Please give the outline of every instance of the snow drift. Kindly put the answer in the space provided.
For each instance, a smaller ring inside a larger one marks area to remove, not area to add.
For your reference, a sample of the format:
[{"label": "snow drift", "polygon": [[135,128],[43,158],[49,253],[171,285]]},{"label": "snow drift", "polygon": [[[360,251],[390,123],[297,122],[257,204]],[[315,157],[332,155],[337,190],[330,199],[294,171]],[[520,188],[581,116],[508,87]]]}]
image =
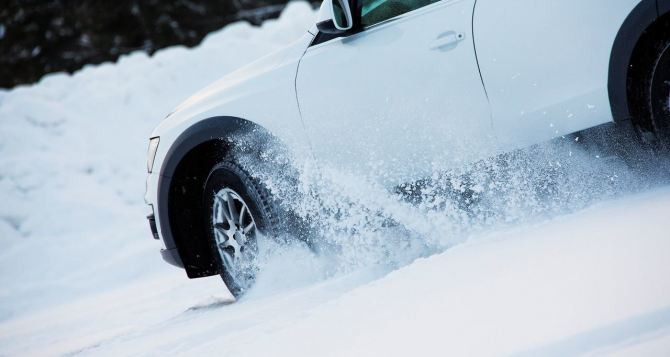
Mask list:
[{"label": "snow drift", "polygon": [[[670,208],[667,171],[640,172],[582,148],[570,138],[473,165],[457,172],[437,173],[427,185],[386,190],[369,181],[324,167],[319,173],[296,162],[303,198],[287,201],[316,227],[318,253],[297,244],[273,247],[254,291],[234,305],[219,279],[187,280],[184,273],[163,263],[147,227],[143,197],[147,139],[153,127],[188,95],[227,73],[300,37],[315,18],[313,10],[305,3],[291,3],[278,20],[265,22],[259,29],[240,22],[211,35],[196,49],[170,48],[149,57],[139,52],[122,58],[118,63],[87,67],[74,75],[52,74],[35,85],[0,93],[0,355],[134,355],[139,354],[236,355],[567,355],[593,353],[664,356],[670,349],[670,248],[670,235],[664,225]],[[275,176],[264,177],[279,195],[286,190]]]}]

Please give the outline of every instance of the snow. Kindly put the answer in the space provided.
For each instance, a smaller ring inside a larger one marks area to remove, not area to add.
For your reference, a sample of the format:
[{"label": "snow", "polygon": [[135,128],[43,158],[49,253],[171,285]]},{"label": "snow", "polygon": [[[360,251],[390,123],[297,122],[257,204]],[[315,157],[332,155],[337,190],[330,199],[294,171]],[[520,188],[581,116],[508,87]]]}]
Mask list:
[{"label": "snow", "polygon": [[[118,63],[87,67],[73,75],[54,74],[34,85],[0,93],[0,355],[212,355],[235,356],[299,355],[365,356],[426,355],[580,355],[664,356],[670,352],[670,233],[666,226],[670,204],[670,181],[663,175],[639,173],[562,144],[532,152],[476,189],[483,204],[468,215],[443,200],[415,208],[357,178],[325,168],[318,185],[320,215],[327,241],[340,248],[317,254],[299,245],[275,247],[253,292],[235,303],[217,277],[189,281],[183,272],[164,263],[158,253],[161,244],[150,237],[143,198],[147,140],[153,127],[188,95],[228,72],[297,39],[314,19],[314,11],[305,3],[292,3],[277,21],[268,21],[259,29],[239,22],[211,35],[197,49],[169,48],[149,57],[139,52],[122,58]],[[329,214],[349,200],[351,210],[344,221]],[[391,218],[402,227],[379,228],[386,218]],[[541,184],[538,190],[528,190],[549,174],[555,182]]]}]

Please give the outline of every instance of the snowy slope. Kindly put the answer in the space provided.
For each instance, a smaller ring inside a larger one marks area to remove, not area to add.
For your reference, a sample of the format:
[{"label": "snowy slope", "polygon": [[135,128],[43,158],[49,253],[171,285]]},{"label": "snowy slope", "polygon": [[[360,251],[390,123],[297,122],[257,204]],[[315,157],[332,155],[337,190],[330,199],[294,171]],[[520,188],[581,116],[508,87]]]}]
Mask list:
[{"label": "snowy slope", "polygon": [[[664,175],[635,172],[563,143],[525,155],[489,181],[481,196],[481,207],[468,213],[455,209],[418,209],[363,181],[325,168],[318,190],[323,196],[319,204],[332,209],[349,200],[351,210],[345,222],[327,213],[317,217],[332,235],[324,238],[340,248],[320,255],[299,246],[277,247],[252,294],[234,304],[218,278],[188,280],[183,272],[160,261],[160,243],[152,240],[146,223],[143,198],[147,138],[158,121],[191,93],[227,73],[300,37],[315,15],[305,3],[293,3],[280,18],[255,29],[241,22],[211,35],[197,49],[170,48],[150,58],[140,52],[123,58],[116,64],[90,66],[72,76],[52,74],[35,85],[0,93],[0,355],[214,355],[233,356],[302,355],[572,355],[581,353],[664,356],[670,353],[670,236],[666,226],[670,204],[670,180]],[[380,228],[378,213],[397,222],[400,228]],[[530,188],[543,181],[542,190]],[[355,232],[340,229],[355,226]]]},{"label": "snowy slope", "polygon": [[111,289],[87,294],[57,307],[6,321],[0,327],[4,352],[44,355],[71,352],[94,355],[163,354],[242,356],[294,355],[373,356],[428,355],[481,355],[562,356],[582,354],[640,356],[665,356],[670,350],[670,267],[670,238],[665,227],[670,200],[670,189],[666,188],[632,197],[603,203],[581,212],[539,224],[490,234],[408,266],[366,285],[375,274],[359,274],[258,294],[231,306],[215,280],[185,282],[182,277],[167,273]]}]

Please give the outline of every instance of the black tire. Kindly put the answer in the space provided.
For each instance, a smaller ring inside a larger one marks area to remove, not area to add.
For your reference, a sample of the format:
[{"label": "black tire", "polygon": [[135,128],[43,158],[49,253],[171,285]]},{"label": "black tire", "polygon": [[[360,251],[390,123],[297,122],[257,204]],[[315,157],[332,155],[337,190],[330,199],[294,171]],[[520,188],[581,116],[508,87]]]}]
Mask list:
[{"label": "black tire", "polygon": [[670,144],[670,39],[666,39],[659,47],[659,52],[650,75],[649,91],[648,96],[648,104],[654,129],[663,148],[668,151]]},{"label": "black tire", "polygon": [[[241,248],[240,259],[236,258],[234,262],[230,261],[231,247],[224,247],[220,242],[222,237],[227,237],[221,234],[223,229],[237,229],[240,233],[242,229],[230,227],[230,220],[228,223],[229,227],[215,228],[214,218],[217,194],[235,192],[246,205],[255,225],[255,232],[271,238],[277,236],[280,222],[277,206],[273,201],[269,191],[259,182],[250,175],[238,164],[230,160],[226,160],[213,167],[208,176],[203,193],[203,212],[205,228],[221,277],[232,294],[237,298],[241,296],[253,286],[259,269],[258,258],[257,234],[250,235],[244,239],[246,243]],[[241,203],[234,199],[235,207],[241,207]]]},{"label": "black tire", "polygon": [[633,112],[644,142],[651,145],[653,149],[664,151],[670,150],[670,38],[662,38],[650,44],[644,54],[645,59],[637,73],[632,79],[635,83],[631,95],[635,100]]}]

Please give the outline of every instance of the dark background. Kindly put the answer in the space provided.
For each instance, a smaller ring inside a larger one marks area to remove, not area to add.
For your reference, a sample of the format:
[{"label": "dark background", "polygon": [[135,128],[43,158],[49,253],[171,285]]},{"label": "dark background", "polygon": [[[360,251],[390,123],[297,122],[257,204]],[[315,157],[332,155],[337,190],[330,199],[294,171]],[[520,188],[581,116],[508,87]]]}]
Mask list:
[{"label": "dark background", "polygon": [[[179,44],[191,47],[198,44],[206,34],[234,21],[245,20],[257,26],[265,19],[277,17],[288,0],[174,0],[170,1],[146,0],[0,0],[0,88],[10,88],[16,85],[36,82],[46,73],[61,71],[73,72],[86,64],[95,64],[107,61],[116,61],[120,55],[137,50],[143,50],[150,54],[164,47]],[[315,5],[321,0],[309,0]]]}]

